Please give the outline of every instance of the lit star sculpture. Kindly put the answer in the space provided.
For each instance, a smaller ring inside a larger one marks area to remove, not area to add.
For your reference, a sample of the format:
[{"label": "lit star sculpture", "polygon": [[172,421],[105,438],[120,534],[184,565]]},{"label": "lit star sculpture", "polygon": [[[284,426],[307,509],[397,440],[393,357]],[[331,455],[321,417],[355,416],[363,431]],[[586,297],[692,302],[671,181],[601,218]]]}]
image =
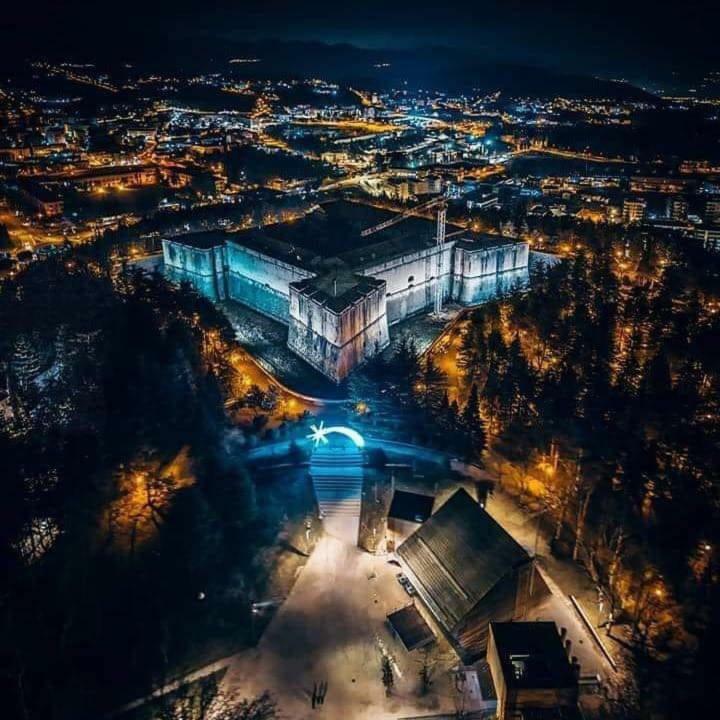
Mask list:
[{"label": "lit star sculpture", "polygon": [[335,426],[325,427],[322,420],[319,425],[311,425],[311,433],[306,437],[313,441],[316,448],[321,444],[328,444],[327,436],[334,433],[343,435],[353,441],[357,448],[363,448],[365,444],[364,438],[355,430],[351,428],[343,426]]},{"label": "lit star sculpture", "polygon": [[324,422],[321,420],[319,426],[315,425],[311,425],[311,433],[306,438],[313,440],[315,448],[322,444],[326,444],[329,442],[326,436],[327,432],[324,426]]}]

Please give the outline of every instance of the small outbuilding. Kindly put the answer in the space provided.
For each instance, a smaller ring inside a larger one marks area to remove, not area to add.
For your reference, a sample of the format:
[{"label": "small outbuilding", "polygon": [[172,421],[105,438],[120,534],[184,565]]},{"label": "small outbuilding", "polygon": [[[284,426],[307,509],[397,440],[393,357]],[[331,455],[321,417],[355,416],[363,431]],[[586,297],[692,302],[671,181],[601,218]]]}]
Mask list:
[{"label": "small outbuilding", "polygon": [[490,626],[487,653],[487,660],[498,700],[497,711],[498,720],[514,718],[541,718],[549,720],[579,719],[578,702],[578,672],[568,658],[556,626],[554,622],[492,622]]},{"label": "small outbuilding", "polygon": [[410,651],[424,647],[432,643],[435,639],[434,633],[415,606],[411,604],[388,615],[387,620],[395,636],[399,638],[406,649]]}]

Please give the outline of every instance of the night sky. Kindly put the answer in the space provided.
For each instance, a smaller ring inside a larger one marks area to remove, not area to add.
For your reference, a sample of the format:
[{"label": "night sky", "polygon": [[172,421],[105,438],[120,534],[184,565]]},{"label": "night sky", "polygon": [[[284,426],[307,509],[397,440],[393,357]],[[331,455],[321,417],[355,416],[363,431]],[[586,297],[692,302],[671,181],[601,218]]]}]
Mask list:
[{"label": "night sky", "polygon": [[444,45],[465,49],[491,61],[520,63],[611,78],[625,77],[636,83],[670,82],[674,78],[695,78],[720,67],[720,4],[689,0],[667,6],[650,0],[596,2],[492,0],[473,3],[448,0],[441,2],[389,3],[375,0],[332,2],[326,0],[250,2],[169,0],[142,2],[135,0],[98,3],[87,0],[40,0],[4,9],[0,24],[5,54],[71,53],[76,56],[115,53],[127,56],[156,47],[158,52],[172,52],[173,44],[213,38],[226,42],[271,38],[313,40],[375,48]]}]

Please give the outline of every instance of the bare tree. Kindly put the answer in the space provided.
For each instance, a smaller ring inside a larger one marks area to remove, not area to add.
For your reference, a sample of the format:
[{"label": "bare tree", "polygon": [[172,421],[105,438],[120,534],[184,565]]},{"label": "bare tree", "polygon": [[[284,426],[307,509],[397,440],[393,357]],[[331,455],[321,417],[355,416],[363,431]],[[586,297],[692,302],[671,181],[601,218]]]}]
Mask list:
[{"label": "bare tree", "polygon": [[391,695],[394,685],[394,675],[391,661],[387,655],[382,655],[382,680],[387,696]]},{"label": "bare tree", "polygon": [[257,697],[251,699],[231,700],[221,701],[221,706],[218,712],[213,712],[211,716],[211,720],[274,720],[278,717],[277,706],[275,702],[268,691],[265,691]]},{"label": "bare tree", "polygon": [[212,675],[194,682],[185,683],[174,692],[166,695],[153,716],[153,720],[274,720],[278,717],[276,704],[267,690],[254,698],[242,698],[219,691],[217,675]]},{"label": "bare tree", "polygon": [[419,662],[420,666],[418,673],[420,680],[420,695],[426,695],[429,691],[433,683],[433,676],[436,663],[431,654],[431,648],[426,647],[422,651]]},{"label": "bare tree", "polygon": [[218,680],[214,674],[196,681],[184,683],[175,691],[163,696],[153,716],[153,720],[206,720],[209,716],[210,710],[218,694]]}]

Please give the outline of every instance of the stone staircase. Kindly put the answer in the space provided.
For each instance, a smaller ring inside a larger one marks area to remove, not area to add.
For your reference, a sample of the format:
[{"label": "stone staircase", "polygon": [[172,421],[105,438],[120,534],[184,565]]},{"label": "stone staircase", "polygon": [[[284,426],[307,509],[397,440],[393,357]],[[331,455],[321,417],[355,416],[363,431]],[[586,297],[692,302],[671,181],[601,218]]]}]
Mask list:
[{"label": "stone staircase", "polygon": [[362,494],[363,476],[363,454],[351,443],[333,437],[328,444],[321,444],[313,450],[310,466],[310,473],[325,531],[352,544],[357,543]]}]

